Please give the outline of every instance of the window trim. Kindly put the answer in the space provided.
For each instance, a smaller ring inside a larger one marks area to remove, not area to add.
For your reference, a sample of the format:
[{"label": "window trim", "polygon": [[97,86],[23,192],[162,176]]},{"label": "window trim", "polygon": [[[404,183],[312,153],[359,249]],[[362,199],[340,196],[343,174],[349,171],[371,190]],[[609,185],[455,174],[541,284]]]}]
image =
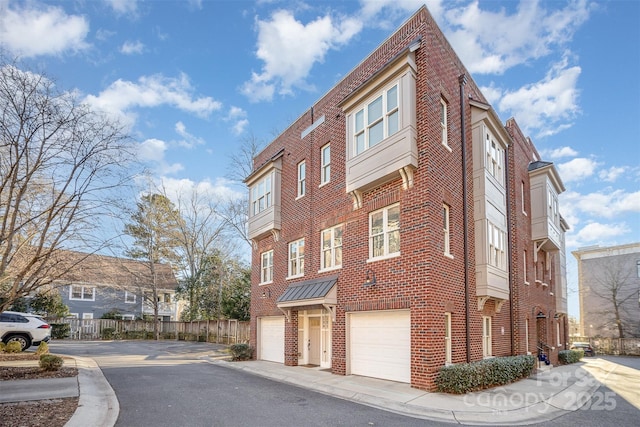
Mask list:
[{"label": "window trim", "polygon": [[[398,225],[396,229],[388,229],[388,215],[389,211],[397,207],[398,209],[398,217],[400,217],[400,204],[398,202],[376,210],[369,213],[369,222],[368,226],[369,236],[369,257],[368,262],[400,256],[401,253],[400,248],[400,220],[398,220]],[[382,232],[374,236],[372,233],[372,219],[374,215],[381,212],[383,215],[383,223]],[[373,242],[375,237],[380,235],[383,235],[383,254],[378,256],[374,256],[374,247]],[[389,237],[394,232],[398,232],[398,250],[395,252],[390,252],[389,245]]]},{"label": "window trim", "polygon": [[485,129],[485,169],[491,177],[498,182],[501,187],[504,187],[505,183],[505,169],[504,165],[505,161],[505,151],[502,146],[489,131],[488,129]]},{"label": "window trim", "polygon": [[304,160],[299,162],[297,166],[297,199],[305,196],[306,192],[306,161]]},{"label": "window trim", "polygon": [[[261,253],[260,270],[260,280],[259,285],[268,284],[273,282],[273,249],[266,251]],[[269,256],[270,265],[265,268],[265,255]],[[269,276],[270,276],[269,280],[265,280],[265,270],[270,272]]]},{"label": "window trim", "polygon": [[445,312],[445,365],[449,365],[452,364],[452,331],[451,312]]},{"label": "window trim", "polygon": [[445,99],[441,97],[440,100],[440,114],[441,136],[441,144],[451,152],[452,150],[448,142],[448,104]]},{"label": "window trim", "polygon": [[[340,264],[336,264],[336,249],[339,248],[341,253],[342,254],[342,236],[344,232],[344,228],[343,224],[339,224],[320,231],[320,245],[320,272],[325,271],[333,270],[342,268],[342,255],[340,256],[341,261]],[[327,250],[324,246],[324,232],[330,232],[330,246]],[[340,246],[334,246],[335,239],[335,232],[337,229],[341,229]],[[328,249],[331,254],[332,265],[328,267],[325,264],[325,253]]]},{"label": "window trim", "polygon": [[442,212],[443,224],[443,250],[444,248],[443,254],[450,258],[454,258],[451,252],[451,235],[450,224],[451,226],[450,219],[450,206],[444,202],[442,206],[443,210]]},{"label": "window trim", "polygon": [[492,357],[492,318],[489,316],[482,316],[482,342],[483,358],[487,358]]},{"label": "window trim", "polygon": [[[135,304],[137,301],[137,295],[126,290],[125,291],[125,299],[124,297],[125,304]],[[133,299],[131,302],[130,298],[132,295]]]},{"label": "window trim", "polygon": [[[251,186],[250,195],[250,209],[251,217],[255,216],[269,209],[273,204],[273,185],[274,177],[272,171]],[[257,194],[262,183],[264,186],[264,193]],[[260,202],[263,198],[265,202],[263,208],[260,208]]]},{"label": "window trim", "polygon": [[[306,239],[303,238],[293,241],[288,244],[288,274],[287,279],[295,278],[304,276],[304,252],[305,240]],[[291,257],[292,251],[292,245],[296,245],[296,252],[297,256],[294,258]],[[297,271],[292,272],[292,261],[296,260]],[[302,251],[299,249],[302,248]]]},{"label": "window trim", "polygon": [[503,271],[506,271],[506,232],[489,220],[487,220],[487,226],[488,264]]},{"label": "window trim", "polygon": [[[401,100],[402,88],[400,79],[396,79],[391,82],[378,89],[360,103],[357,108],[353,110],[352,117],[352,134],[348,136],[351,140],[354,157],[363,153],[373,147],[381,143],[401,130]],[[382,97],[381,116],[370,122],[369,113],[369,107]],[[382,123],[382,138],[371,146],[370,141],[370,130],[380,123]],[[396,91],[395,107],[389,109],[388,94],[394,87]],[[395,131],[390,133],[389,127],[390,117],[395,115],[396,119]],[[358,130],[358,115],[362,112],[362,128]],[[359,134],[363,136],[362,148],[359,150],[358,138]]]},{"label": "window trim", "polygon": [[[71,284],[69,290],[69,300],[78,301],[95,301],[96,290],[96,286],[82,285],[77,285]],[[78,287],[82,290],[80,291],[81,297],[73,297],[74,292],[73,291],[74,287]],[[87,290],[91,290],[91,298],[85,298],[85,294],[87,293]]]},{"label": "window trim", "polygon": [[[330,142],[320,148],[320,156],[321,160],[320,171],[320,187],[327,184],[331,181],[331,163]],[[325,156],[325,151],[329,155]]]}]

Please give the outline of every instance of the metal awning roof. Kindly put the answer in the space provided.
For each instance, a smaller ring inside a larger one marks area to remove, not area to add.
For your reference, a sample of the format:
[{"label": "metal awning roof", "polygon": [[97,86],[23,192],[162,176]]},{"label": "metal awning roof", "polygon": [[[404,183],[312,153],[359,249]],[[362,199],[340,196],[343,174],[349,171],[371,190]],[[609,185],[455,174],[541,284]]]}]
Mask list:
[{"label": "metal awning roof", "polygon": [[338,276],[336,275],[291,284],[277,300],[276,303],[279,308],[319,304],[337,304],[337,292],[335,286],[337,282]]}]

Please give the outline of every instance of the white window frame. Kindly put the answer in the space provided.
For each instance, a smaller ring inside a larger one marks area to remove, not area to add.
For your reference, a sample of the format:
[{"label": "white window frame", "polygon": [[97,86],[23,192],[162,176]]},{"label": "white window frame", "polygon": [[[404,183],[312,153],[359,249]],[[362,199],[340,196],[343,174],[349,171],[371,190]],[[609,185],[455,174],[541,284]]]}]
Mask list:
[{"label": "white window frame", "polygon": [[330,150],[330,143],[326,143],[321,149],[321,166],[320,170],[321,174],[320,181],[320,186],[324,185],[330,182],[331,157]]},{"label": "white window frame", "polygon": [[444,202],[442,206],[443,230],[443,239],[444,255],[448,257],[453,258],[451,251],[450,238],[451,237],[450,232],[450,206]]},{"label": "white window frame", "polygon": [[486,143],[485,147],[486,155],[486,169],[491,176],[502,186],[504,186],[504,150],[499,142],[497,142],[493,136],[487,131],[485,131],[486,137]]},{"label": "white window frame", "polygon": [[525,185],[524,181],[521,181],[521,204],[522,212],[524,215],[528,215],[526,210],[525,197]]},{"label": "white window frame", "polygon": [[260,279],[260,284],[272,283],[273,279],[273,250],[274,249],[261,253]]},{"label": "white window frame", "polygon": [[[69,292],[69,299],[76,301],[95,301],[95,294],[96,288],[92,286],[80,285],[70,285]],[[74,288],[80,288],[80,297],[73,297],[74,292]],[[87,296],[90,292],[91,296],[87,298]]]},{"label": "white window frame", "polygon": [[525,249],[523,252],[523,275],[524,283],[525,285],[529,285],[528,276],[527,255],[527,251]]},{"label": "white window frame", "polygon": [[250,212],[252,216],[256,215],[272,206],[273,200],[272,196],[273,190],[273,175],[271,172],[251,187],[251,207]]},{"label": "white window frame", "polygon": [[557,346],[559,347],[561,346],[560,335],[560,324],[559,320],[556,320],[556,328]]},{"label": "white window frame", "polygon": [[506,242],[506,233],[497,226],[488,220],[487,222],[488,244],[488,264],[505,271],[506,271],[506,252],[505,248]]},{"label": "white window frame", "polygon": [[[384,208],[374,211],[369,214],[369,260],[375,260],[398,256],[400,255],[400,207],[399,203],[395,203]],[[382,214],[382,230],[374,235],[373,231],[373,218],[379,214]],[[398,213],[398,221],[397,226],[392,227],[389,222],[389,212],[397,209]],[[374,257],[374,241],[378,240],[382,236],[382,254],[376,255]],[[391,236],[396,235],[397,233],[397,250],[392,252],[390,241]]]},{"label": "white window frame", "polygon": [[135,315],[131,314],[123,314],[122,316],[122,320],[135,320]]},{"label": "white window frame", "polygon": [[487,358],[492,356],[492,318],[489,316],[482,316],[482,343],[483,357]]},{"label": "white window frame", "polygon": [[303,197],[306,193],[306,163],[303,159],[297,166],[298,175],[297,192],[297,198]]},{"label": "white window frame", "polygon": [[[337,269],[342,267],[342,238],[344,231],[343,223],[321,231],[320,246],[321,244],[321,252],[320,256],[321,264],[320,271],[327,270]],[[328,239],[329,246],[325,246],[325,235]],[[328,256],[330,261],[328,266],[326,260],[328,254]],[[338,257],[340,261],[338,264]]]},{"label": "white window frame", "polygon": [[445,365],[448,365],[452,364],[452,332],[451,325],[452,327],[451,316],[451,312],[445,312]]},{"label": "white window frame", "polygon": [[137,299],[137,295],[126,290],[125,291],[125,297],[124,299],[126,304],[135,304]]},{"label": "white window frame", "polygon": [[[379,91],[373,96],[367,99],[363,105],[354,112],[353,117],[353,133],[352,137],[353,149],[353,153],[357,156],[372,147],[380,143],[400,130],[400,97],[401,87],[399,81],[394,81]],[[378,124],[382,124],[382,134],[381,138],[372,144],[371,141],[371,129],[377,129]],[[379,101],[381,102],[381,115],[374,118],[369,117],[371,110],[374,104]],[[395,100],[391,102],[390,92],[395,88]]]},{"label": "white window frame", "polygon": [[288,248],[288,278],[300,277],[304,275],[304,253],[305,239],[303,238],[289,243]]},{"label": "white window frame", "polygon": [[530,354],[529,345],[529,320],[527,317],[525,320],[525,348],[526,354]]},{"label": "white window frame", "polygon": [[442,97],[440,100],[440,115],[441,133],[441,137],[442,143],[450,152],[451,149],[448,143],[448,127],[447,123],[448,119],[448,106],[446,101]]}]

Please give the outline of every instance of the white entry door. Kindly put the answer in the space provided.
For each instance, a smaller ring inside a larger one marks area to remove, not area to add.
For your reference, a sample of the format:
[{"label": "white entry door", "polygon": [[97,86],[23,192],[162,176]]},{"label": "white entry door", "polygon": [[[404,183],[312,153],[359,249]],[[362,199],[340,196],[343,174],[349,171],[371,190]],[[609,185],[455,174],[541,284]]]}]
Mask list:
[{"label": "white entry door", "polygon": [[386,310],[380,311],[357,313],[351,313],[349,317],[349,365],[351,374],[373,377],[407,383],[411,381],[411,359],[410,310]]},{"label": "white entry door", "polygon": [[259,350],[258,357],[260,360],[271,361],[280,363],[284,363],[284,331],[285,327],[284,320],[284,316],[278,317],[263,317],[258,319],[259,326],[258,330],[259,334],[258,338],[259,344]]},{"label": "white entry door", "polygon": [[321,344],[321,329],[320,327],[321,321],[320,317],[309,317],[309,340],[308,344],[309,356],[309,364],[314,365],[320,365],[321,359],[320,360]]}]

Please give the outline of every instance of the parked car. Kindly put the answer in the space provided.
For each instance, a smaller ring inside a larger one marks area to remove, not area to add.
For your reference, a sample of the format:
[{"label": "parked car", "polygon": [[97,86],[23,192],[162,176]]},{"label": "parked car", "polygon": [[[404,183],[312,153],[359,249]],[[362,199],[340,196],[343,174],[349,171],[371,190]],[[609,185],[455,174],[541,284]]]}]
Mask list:
[{"label": "parked car", "polygon": [[595,352],[590,344],[586,342],[576,342],[571,345],[570,349],[573,350],[581,350],[584,352],[585,356],[594,356]]},{"label": "parked car", "polygon": [[15,341],[20,343],[23,351],[34,345],[38,345],[42,342],[49,342],[51,335],[51,326],[42,319],[42,317],[34,314],[9,311],[5,311],[0,314],[0,338],[5,344],[10,342]]}]

